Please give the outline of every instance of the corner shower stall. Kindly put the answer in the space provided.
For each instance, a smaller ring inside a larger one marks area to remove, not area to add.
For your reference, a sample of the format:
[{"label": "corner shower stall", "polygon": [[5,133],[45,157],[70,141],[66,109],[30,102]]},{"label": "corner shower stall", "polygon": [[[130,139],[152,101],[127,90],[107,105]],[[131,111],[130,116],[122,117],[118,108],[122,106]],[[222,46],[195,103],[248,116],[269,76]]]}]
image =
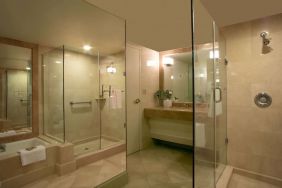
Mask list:
[{"label": "corner shower stall", "polygon": [[125,143],[125,70],[125,56],[124,52],[120,52],[112,54],[105,54],[101,55],[97,50],[88,50],[90,51],[63,46],[63,47],[52,49],[42,55],[42,80],[43,90],[44,110],[43,114],[44,134],[49,137],[62,143],[70,143],[74,144],[74,154],[77,155],[106,148],[121,143]]}]

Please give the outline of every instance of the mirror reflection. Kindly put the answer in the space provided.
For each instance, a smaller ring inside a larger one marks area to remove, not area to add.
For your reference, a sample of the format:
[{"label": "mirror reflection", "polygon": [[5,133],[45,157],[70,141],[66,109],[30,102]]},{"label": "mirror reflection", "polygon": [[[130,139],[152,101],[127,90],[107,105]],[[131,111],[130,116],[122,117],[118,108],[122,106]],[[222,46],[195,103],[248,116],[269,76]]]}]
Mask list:
[{"label": "mirror reflection", "polygon": [[27,132],[31,132],[31,89],[32,85],[31,78],[31,69],[32,51],[30,48],[26,48],[0,43],[0,129],[2,134],[9,135],[13,135],[17,133],[22,131]]},{"label": "mirror reflection", "polygon": [[174,102],[181,102],[179,103],[188,102],[192,102],[192,53],[190,52],[184,52],[180,53],[175,53],[167,55],[163,55],[162,57],[163,75],[164,73],[163,80],[163,84],[164,90],[170,90],[172,94],[171,99]]}]

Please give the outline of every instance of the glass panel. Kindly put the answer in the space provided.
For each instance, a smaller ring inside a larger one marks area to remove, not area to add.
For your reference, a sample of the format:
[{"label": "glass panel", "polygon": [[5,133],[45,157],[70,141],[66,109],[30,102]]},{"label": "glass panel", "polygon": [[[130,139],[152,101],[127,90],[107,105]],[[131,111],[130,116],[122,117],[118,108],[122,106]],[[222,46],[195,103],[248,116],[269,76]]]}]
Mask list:
[{"label": "glass panel", "polygon": [[195,118],[194,123],[195,133],[194,137],[195,141],[194,150],[194,167],[195,171],[194,178],[195,187],[200,188],[215,188],[215,163],[214,165],[215,157],[215,140],[214,97],[214,62],[213,58],[214,54],[213,45],[214,41],[213,20],[199,0],[194,0],[194,26],[195,26],[193,35],[194,39],[194,49],[193,53],[194,63],[194,91],[195,109],[194,107]]},{"label": "glass panel", "polygon": [[215,127],[216,151],[216,172],[215,176],[217,182],[226,165],[227,161],[227,145],[226,141],[227,135],[227,73],[225,59],[226,50],[225,49],[225,40],[219,31],[218,27],[215,27],[215,84],[215,114],[216,122]]},{"label": "glass panel", "polygon": [[64,74],[63,70],[64,66],[63,61],[63,47],[55,49],[47,50],[42,56],[42,60],[43,60],[42,64],[43,98],[43,108],[44,112],[43,114],[44,134],[60,142],[64,142],[65,138],[64,133],[64,108],[63,104],[64,100],[64,90],[63,86]]},{"label": "glass panel", "polygon": [[101,147],[103,148],[118,144],[125,144],[125,127],[124,125],[126,121],[125,118],[125,56],[125,52],[124,51],[106,56],[100,57],[100,83],[101,97],[106,99],[102,101],[100,108],[101,112]]},{"label": "glass panel", "polygon": [[64,97],[65,121],[66,141],[75,144],[74,149],[75,156],[88,152],[95,151],[100,149],[100,118],[98,105],[99,91],[99,74],[98,53],[92,49],[86,52],[82,50],[76,49],[69,47],[64,47]]},{"label": "glass panel", "polygon": [[32,60],[32,49],[26,48],[5,44],[0,44],[0,131],[16,131],[10,134],[18,132],[31,132],[32,127],[31,124],[31,110],[32,112],[31,103],[31,90],[32,84],[30,80],[32,72],[31,62]]}]

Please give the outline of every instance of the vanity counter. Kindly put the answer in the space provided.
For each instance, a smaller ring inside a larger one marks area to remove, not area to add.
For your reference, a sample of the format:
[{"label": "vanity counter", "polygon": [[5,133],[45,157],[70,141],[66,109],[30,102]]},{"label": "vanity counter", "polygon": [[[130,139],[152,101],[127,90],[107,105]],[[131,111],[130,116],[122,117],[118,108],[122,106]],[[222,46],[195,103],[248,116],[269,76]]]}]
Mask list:
[{"label": "vanity counter", "polygon": [[170,108],[158,107],[155,107],[151,108],[145,108],[144,111],[144,116],[147,118],[157,118],[174,119],[181,120],[192,121],[193,119],[193,109],[191,108],[186,108],[174,107]]}]

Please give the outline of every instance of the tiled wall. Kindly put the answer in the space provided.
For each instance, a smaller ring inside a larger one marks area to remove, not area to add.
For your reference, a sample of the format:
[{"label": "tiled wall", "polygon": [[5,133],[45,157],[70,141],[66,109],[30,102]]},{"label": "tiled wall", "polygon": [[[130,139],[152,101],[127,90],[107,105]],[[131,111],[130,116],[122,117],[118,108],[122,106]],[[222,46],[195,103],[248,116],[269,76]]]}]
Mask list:
[{"label": "tiled wall", "polygon": [[[282,76],[281,72],[282,68],[282,14],[235,25],[224,28],[223,31],[226,39],[228,66],[228,136],[230,141],[228,147],[228,163],[234,166],[267,175],[282,178],[282,96]],[[258,108],[254,103],[254,98],[258,92],[266,92],[272,96],[272,105],[267,108]],[[265,30],[269,32],[272,39],[270,45],[272,49],[271,53],[262,54],[262,40],[259,34]]]}]

